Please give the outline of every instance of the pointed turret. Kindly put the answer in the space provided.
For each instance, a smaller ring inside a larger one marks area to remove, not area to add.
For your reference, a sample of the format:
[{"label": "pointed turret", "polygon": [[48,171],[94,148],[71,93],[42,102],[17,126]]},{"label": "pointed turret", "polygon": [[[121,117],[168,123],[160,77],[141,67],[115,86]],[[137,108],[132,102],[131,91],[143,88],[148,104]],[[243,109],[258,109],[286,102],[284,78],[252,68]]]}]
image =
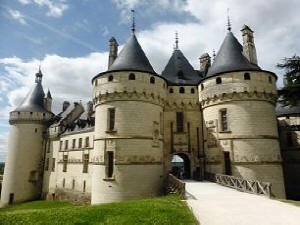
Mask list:
[{"label": "pointed turret", "polygon": [[109,68],[108,71],[129,70],[134,70],[146,72],[155,73],[149,61],[137,40],[137,39],[134,33],[133,33],[123,48],[118,56],[113,63]]},{"label": "pointed turret", "polygon": [[21,112],[45,112],[47,111],[44,106],[44,96],[45,96],[42,85],[42,77],[43,75],[40,69],[39,69],[38,73],[36,73],[35,83],[25,98],[22,102],[14,111]]},{"label": "pointed turret", "polygon": [[253,71],[261,70],[259,66],[250,63],[247,58],[243,55],[243,47],[238,41],[231,31],[229,31],[226,36],[216,57],[214,62],[208,71],[207,76],[211,76],[226,72],[245,71]]}]

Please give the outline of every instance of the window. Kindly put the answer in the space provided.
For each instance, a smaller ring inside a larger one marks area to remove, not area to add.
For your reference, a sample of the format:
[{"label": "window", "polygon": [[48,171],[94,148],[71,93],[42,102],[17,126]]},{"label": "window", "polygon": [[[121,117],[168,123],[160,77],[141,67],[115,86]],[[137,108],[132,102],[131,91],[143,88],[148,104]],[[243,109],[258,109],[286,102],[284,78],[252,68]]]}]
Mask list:
[{"label": "window", "polygon": [[60,141],[59,150],[62,150],[63,142],[64,141]]},{"label": "window", "polygon": [[83,154],[83,173],[88,173],[88,169],[89,159],[89,154]]},{"label": "window", "polygon": [[194,94],[195,93],[195,89],[193,88],[191,88],[191,94]]},{"label": "window", "polygon": [[112,82],[113,80],[113,76],[111,74],[108,78],[108,82]]},{"label": "window", "polygon": [[183,124],[184,126],[183,112],[177,112],[176,115],[177,131],[178,132],[184,132],[184,129]]},{"label": "window", "polygon": [[48,171],[49,167],[49,158],[46,159],[45,167],[45,171]]},{"label": "window", "polygon": [[150,78],[150,83],[154,84],[155,82],[155,78],[153,77]]},{"label": "window", "polygon": [[73,139],[72,142],[72,147],[74,150],[76,143],[76,139]]},{"label": "window", "polygon": [[82,138],[79,138],[78,148],[82,148]]},{"label": "window", "polygon": [[51,169],[53,173],[55,170],[55,158],[52,158],[52,169]]},{"label": "window", "polygon": [[169,93],[174,93],[174,92],[173,88],[170,88],[169,91]]},{"label": "window", "polygon": [[37,128],[35,128],[35,133],[37,133]]},{"label": "window", "polygon": [[130,80],[135,80],[135,74],[131,73],[130,72],[129,79]]},{"label": "window", "polygon": [[205,85],[201,84],[201,90],[204,90],[204,86]]},{"label": "window", "polygon": [[63,155],[63,172],[67,172],[67,167],[68,159],[68,155]]},{"label": "window", "polygon": [[65,140],[65,149],[68,149],[68,140]]},{"label": "window", "polygon": [[217,77],[216,80],[216,84],[221,84],[222,83],[222,79],[219,77]]},{"label": "window", "polygon": [[292,133],[291,132],[287,132],[287,146],[291,147],[292,145],[293,147],[293,140]]},{"label": "window", "polygon": [[269,83],[272,83],[272,77],[270,76],[268,77]]},{"label": "window", "polygon": [[113,178],[114,164],[114,152],[110,151],[108,151],[107,154],[107,160],[108,158],[107,167],[107,177],[111,178],[112,176]]},{"label": "window", "polygon": [[251,80],[251,78],[249,73],[245,73],[244,76],[244,80]]},{"label": "window", "polygon": [[115,127],[115,108],[109,108],[108,111],[108,131],[113,131]]},{"label": "window", "polygon": [[221,131],[228,131],[228,127],[227,116],[227,111],[226,109],[222,109],[220,112],[220,117],[221,125],[220,123],[221,127]]},{"label": "window", "polygon": [[72,182],[72,188],[74,191],[75,187],[75,179],[73,179]]},{"label": "window", "polygon": [[62,185],[64,189],[65,186],[65,178],[63,178],[63,180]]},{"label": "window", "polygon": [[96,78],[95,82],[95,86],[99,85],[98,84],[98,80]]},{"label": "window", "polygon": [[185,91],[184,87],[180,87],[179,92],[180,93],[185,93]]},{"label": "window", "polygon": [[83,186],[83,192],[86,192],[86,181],[84,179]]},{"label": "window", "polygon": [[89,147],[89,137],[86,137],[85,140],[85,147]]}]

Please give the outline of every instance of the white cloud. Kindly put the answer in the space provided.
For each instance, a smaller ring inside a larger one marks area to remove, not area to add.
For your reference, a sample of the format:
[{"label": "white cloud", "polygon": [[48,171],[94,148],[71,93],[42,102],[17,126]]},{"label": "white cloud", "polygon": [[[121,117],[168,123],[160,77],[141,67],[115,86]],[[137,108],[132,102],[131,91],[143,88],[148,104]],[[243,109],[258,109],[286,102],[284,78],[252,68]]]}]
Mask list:
[{"label": "white cloud", "polygon": [[23,25],[26,25],[27,23],[24,17],[20,12],[21,11],[16,10],[8,9],[8,12],[11,18],[17,21]]},{"label": "white cloud", "polygon": [[20,3],[25,5],[30,4],[35,4],[39,6],[40,7],[47,7],[48,11],[46,15],[48,16],[55,17],[57,18],[62,16],[64,12],[64,11],[68,9],[68,5],[67,5],[65,0],[19,0]]},{"label": "white cloud", "polygon": [[5,160],[7,152],[8,138],[8,132],[4,132],[0,134],[0,162],[3,162]]}]

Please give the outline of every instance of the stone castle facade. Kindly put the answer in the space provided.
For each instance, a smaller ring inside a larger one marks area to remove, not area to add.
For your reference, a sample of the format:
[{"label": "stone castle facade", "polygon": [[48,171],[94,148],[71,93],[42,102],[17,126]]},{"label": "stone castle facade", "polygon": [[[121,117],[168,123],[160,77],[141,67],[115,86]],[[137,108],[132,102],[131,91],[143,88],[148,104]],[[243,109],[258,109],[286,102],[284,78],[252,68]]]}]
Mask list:
[{"label": "stone castle facade", "polygon": [[[219,173],[257,180],[271,182],[273,195],[279,198],[285,198],[286,192],[284,179],[288,177],[283,175],[283,167],[275,108],[277,99],[276,74],[259,68],[256,54],[253,32],[247,25],[242,28],[243,46],[238,42],[233,33],[229,30],[218,53],[213,62],[207,52],[200,57],[200,70],[195,70],[190,64],[179,48],[177,42],[171,57],[161,75],[155,72],[133,33],[118,55],[118,42],[114,38],[110,39],[109,69],[97,75],[92,79],[93,91],[92,101],[84,107],[81,103],[64,102],[60,114],[51,113],[52,98],[50,92],[45,96],[42,86],[42,72],[37,72],[34,86],[20,106],[10,113],[10,122],[11,126],[1,199],[3,205],[40,198],[57,199],[69,199],[81,201],[91,201],[92,204],[119,201],[135,198],[155,196],[162,193],[167,175],[172,169],[171,160],[175,154],[184,159],[185,177],[200,180],[207,176]],[[291,175],[289,179],[297,179]]]}]

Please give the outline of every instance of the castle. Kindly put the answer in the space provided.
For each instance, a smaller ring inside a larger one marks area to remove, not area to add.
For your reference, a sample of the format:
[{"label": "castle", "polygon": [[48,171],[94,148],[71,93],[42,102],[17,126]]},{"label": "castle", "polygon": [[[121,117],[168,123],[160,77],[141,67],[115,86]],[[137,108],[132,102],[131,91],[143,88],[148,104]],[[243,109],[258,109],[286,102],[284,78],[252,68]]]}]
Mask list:
[{"label": "castle", "polygon": [[[287,190],[296,190],[293,180],[291,189],[285,189],[283,167],[275,109],[277,98],[276,75],[259,67],[256,54],[253,32],[246,24],[242,29],[243,45],[241,45],[229,28],[222,45],[212,63],[209,54],[203,54],[200,59],[200,70],[195,70],[179,48],[177,39],[172,55],[161,75],[155,72],[137,40],[134,30],[119,54],[116,38],[110,38],[109,65],[107,71],[98,74],[92,79],[93,93],[92,99],[85,108],[81,103],[64,102],[60,113],[56,115],[51,112],[52,98],[49,91],[45,97],[42,85],[42,72],[38,71],[33,87],[19,107],[10,113],[9,121],[11,125],[5,171],[1,196],[1,204],[6,205],[40,198],[47,199],[65,199],[81,201],[89,201],[93,204],[160,195],[163,191],[165,179],[172,168],[171,162],[174,154],[184,159],[185,178],[200,180],[207,176],[219,173],[255,180],[272,182],[272,195],[279,198],[285,198]],[[279,115],[281,121],[285,121],[289,112]],[[288,171],[292,171],[295,165],[300,169],[299,164],[293,164]],[[295,118],[296,123],[300,124],[299,117]],[[291,179],[300,179],[292,176]],[[299,115],[300,111],[293,115]]]}]

